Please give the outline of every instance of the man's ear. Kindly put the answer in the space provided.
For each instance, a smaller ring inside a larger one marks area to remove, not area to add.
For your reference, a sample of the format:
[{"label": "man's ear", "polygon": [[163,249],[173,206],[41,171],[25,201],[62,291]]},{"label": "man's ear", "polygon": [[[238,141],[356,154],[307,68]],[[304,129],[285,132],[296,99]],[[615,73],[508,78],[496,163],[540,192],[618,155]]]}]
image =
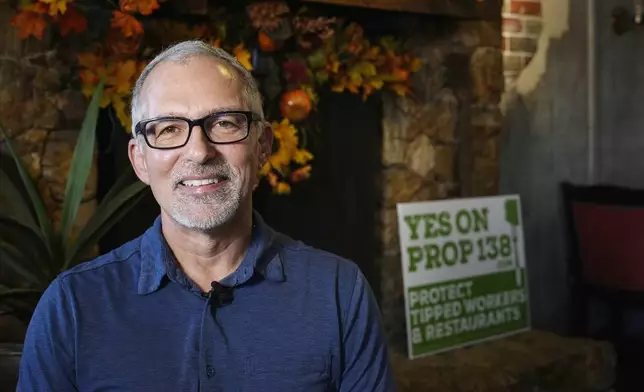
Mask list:
[{"label": "man's ear", "polygon": [[134,170],[138,178],[145,184],[149,185],[149,174],[147,169],[147,165],[145,160],[144,153],[142,150],[143,147],[139,145],[139,141],[135,138],[130,139],[128,146],[128,153],[129,159]]},{"label": "man's ear", "polygon": [[272,149],[274,140],[274,135],[273,131],[272,126],[269,121],[264,121],[261,126],[263,128],[260,130],[259,141],[259,167],[262,168],[268,161],[272,153]]}]

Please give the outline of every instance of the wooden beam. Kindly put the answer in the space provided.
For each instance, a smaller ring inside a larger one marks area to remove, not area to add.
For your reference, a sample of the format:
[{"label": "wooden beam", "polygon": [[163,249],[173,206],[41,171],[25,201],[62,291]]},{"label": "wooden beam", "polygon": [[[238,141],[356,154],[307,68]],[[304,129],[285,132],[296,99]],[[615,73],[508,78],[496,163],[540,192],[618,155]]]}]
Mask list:
[{"label": "wooden beam", "polygon": [[426,14],[434,14],[464,18],[487,19],[501,19],[502,0],[302,0],[303,2],[314,3],[321,3],[337,5],[359,7],[377,9],[389,11],[396,11]]}]

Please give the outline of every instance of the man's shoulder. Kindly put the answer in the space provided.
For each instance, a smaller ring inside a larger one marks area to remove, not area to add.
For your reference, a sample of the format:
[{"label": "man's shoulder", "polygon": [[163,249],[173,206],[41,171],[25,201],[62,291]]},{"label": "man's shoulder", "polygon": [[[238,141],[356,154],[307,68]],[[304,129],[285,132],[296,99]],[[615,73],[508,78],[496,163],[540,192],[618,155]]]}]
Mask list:
[{"label": "man's shoulder", "polygon": [[140,246],[142,235],[108,252],[87,261],[81,263],[63,272],[58,276],[58,280],[63,281],[67,281],[72,280],[76,281],[90,276],[97,277],[106,277],[111,276],[115,269],[132,269],[134,263],[140,261]]},{"label": "man's shoulder", "polygon": [[334,253],[307,244],[301,241],[293,239],[281,233],[277,233],[277,238],[279,243],[283,250],[282,260],[287,270],[304,271],[308,273],[318,275],[318,279],[331,278],[354,281],[360,271],[358,265],[352,260]]}]

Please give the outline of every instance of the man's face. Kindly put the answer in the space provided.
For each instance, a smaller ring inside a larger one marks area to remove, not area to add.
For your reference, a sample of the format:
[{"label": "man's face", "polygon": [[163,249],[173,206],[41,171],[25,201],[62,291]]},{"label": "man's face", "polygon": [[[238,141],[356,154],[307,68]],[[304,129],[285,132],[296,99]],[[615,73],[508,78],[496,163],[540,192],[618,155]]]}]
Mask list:
[{"label": "man's face", "polygon": [[[209,230],[228,222],[239,210],[252,208],[251,195],[258,181],[258,171],[268,158],[272,141],[272,133],[269,126],[262,127],[258,122],[252,122],[249,137],[237,143],[218,145],[208,142],[200,126],[195,126],[186,145],[177,149],[165,150],[153,149],[142,141],[139,149],[134,140],[130,142],[129,153],[132,164],[139,178],[150,186],[156,199],[164,213],[183,226],[194,229]],[[249,110],[242,93],[243,87],[235,70],[221,61],[205,57],[194,57],[186,63],[165,62],[158,65],[148,77],[143,87],[140,98],[143,119],[161,116],[179,116],[191,119],[197,119],[215,111],[226,110]]]}]

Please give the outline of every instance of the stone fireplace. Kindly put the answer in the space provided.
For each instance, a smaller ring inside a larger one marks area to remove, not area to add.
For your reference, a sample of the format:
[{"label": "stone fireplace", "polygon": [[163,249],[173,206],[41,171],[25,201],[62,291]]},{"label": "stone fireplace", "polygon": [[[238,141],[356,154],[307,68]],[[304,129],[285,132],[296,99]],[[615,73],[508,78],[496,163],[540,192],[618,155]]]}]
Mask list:
[{"label": "stone fireplace", "polygon": [[[416,54],[424,60],[422,69],[414,76],[414,97],[402,98],[390,93],[378,93],[363,103],[360,97],[326,94],[321,99],[323,131],[310,184],[296,185],[292,196],[271,196],[259,189],[257,205],[268,217],[267,221],[292,236],[355,260],[365,272],[379,300],[390,341],[395,349],[405,351],[405,316],[395,203],[496,194],[497,190],[499,137],[501,126],[500,100],[504,89],[501,25],[501,0],[380,1],[366,2],[335,1],[310,1],[312,7],[334,2],[333,12],[354,16],[377,30],[379,22],[410,40]],[[60,214],[66,171],[71,160],[75,137],[84,113],[83,96],[69,86],[78,85],[65,62],[72,60],[49,49],[46,42],[19,41],[8,22],[12,12],[7,2],[0,3],[2,26],[0,46],[0,120],[9,130],[32,175],[36,179],[54,218]],[[125,136],[109,141],[113,156],[100,155],[90,180],[78,221],[79,226],[90,216],[107,183],[126,163]],[[142,231],[156,215],[156,208],[147,206],[132,212],[130,220],[119,225],[107,237],[102,250],[116,246]]]},{"label": "stone fireplace", "polygon": [[381,243],[382,254],[377,261],[381,277],[381,307],[389,338],[397,349],[405,347],[405,315],[396,209],[396,203],[405,202],[491,195],[497,193],[499,137],[501,130],[501,115],[499,104],[504,87],[501,47],[501,20],[466,20],[453,18],[442,22],[448,25],[443,35],[430,36],[415,34],[420,55],[427,62],[415,79],[417,99],[411,100],[388,96],[383,97],[383,110],[382,127],[383,131],[381,207],[376,213],[378,221],[376,235]]}]

